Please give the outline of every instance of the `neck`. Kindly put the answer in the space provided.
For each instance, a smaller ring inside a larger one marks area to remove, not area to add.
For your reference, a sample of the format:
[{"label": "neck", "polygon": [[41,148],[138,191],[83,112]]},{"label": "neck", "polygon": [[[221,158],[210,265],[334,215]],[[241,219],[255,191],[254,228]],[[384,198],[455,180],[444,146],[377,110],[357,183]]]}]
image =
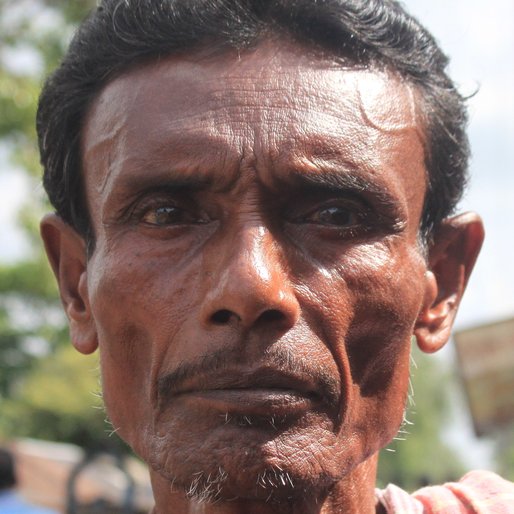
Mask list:
[{"label": "neck", "polygon": [[244,499],[219,500],[213,503],[204,503],[187,497],[182,490],[172,487],[169,481],[155,473],[151,472],[152,485],[156,504],[153,514],[326,514],[376,514],[375,487],[377,456],[375,455],[357,467],[323,494],[319,494],[316,490],[307,491],[304,497],[279,502],[275,501]]}]

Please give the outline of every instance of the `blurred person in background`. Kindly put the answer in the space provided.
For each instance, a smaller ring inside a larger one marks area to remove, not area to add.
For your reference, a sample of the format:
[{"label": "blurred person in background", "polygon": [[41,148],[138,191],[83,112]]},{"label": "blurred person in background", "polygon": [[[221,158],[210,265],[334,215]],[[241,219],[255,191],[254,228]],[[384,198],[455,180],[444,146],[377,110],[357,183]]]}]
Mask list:
[{"label": "blurred person in background", "polygon": [[25,501],[16,491],[18,483],[14,458],[13,454],[5,448],[0,448],[0,514],[57,514],[54,511],[36,506]]}]

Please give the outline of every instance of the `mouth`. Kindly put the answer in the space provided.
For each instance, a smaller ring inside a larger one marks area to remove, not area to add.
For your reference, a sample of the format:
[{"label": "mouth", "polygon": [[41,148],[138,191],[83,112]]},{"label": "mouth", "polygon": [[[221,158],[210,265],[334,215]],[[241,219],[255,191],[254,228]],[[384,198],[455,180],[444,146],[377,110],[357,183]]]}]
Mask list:
[{"label": "mouth", "polygon": [[[185,402],[199,408],[216,411],[222,415],[234,416],[242,419],[256,417],[286,418],[299,416],[321,404],[323,400],[322,396],[317,386],[309,377],[292,374],[268,368],[259,368],[254,370],[246,370],[236,369],[192,377],[184,381],[176,388],[167,388],[166,395],[172,402]],[[164,384],[159,384],[162,392]]]},{"label": "mouth", "polygon": [[234,389],[202,390],[186,393],[182,397],[187,399],[199,406],[215,410],[230,416],[247,416],[249,420],[253,417],[267,417],[284,418],[301,415],[311,409],[315,403],[312,398],[300,394],[292,390],[247,388],[249,389]]}]

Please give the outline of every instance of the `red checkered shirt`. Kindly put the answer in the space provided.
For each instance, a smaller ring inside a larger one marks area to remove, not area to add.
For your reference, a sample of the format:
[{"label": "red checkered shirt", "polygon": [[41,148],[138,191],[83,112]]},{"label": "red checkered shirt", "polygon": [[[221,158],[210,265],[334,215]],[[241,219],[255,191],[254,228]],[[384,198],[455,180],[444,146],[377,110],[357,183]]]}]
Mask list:
[{"label": "red checkered shirt", "polygon": [[459,482],[453,482],[438,486],[424,487],[411,495],[393,484],[383,490],[376,489],[376,496],[378,503],[382,505],[388,514],[514,514],[514,484],[489,471],[472,471],[464,476]]}]

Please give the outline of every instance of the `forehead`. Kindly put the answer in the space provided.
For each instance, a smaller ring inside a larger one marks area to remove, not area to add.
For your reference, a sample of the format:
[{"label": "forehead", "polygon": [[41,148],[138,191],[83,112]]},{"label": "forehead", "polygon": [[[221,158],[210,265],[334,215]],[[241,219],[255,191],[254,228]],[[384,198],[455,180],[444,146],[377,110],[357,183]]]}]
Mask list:
[{"label": "forehead", "polygon": [[221,55],[211,56],[204,54],[173,56],[138,66],[109,83],[95,100],[87,116],[82,142],[87,195],[115,187],[121,175],[126,175],[137,169],[182,167],[182,173],[202,173],[213,164],[213,156],[226,163],[222,173],[216,179],[228,183],[237,176],[243,163],[258,172],[262,182],[269,182],[281,165],[290,169],[323,161],[367,174],[371,180],[386,182],[393,190],[400,181],[405,194],[425,195],[425,179],[423,133],[416,91],[399,77],[384,71],[349,67],[292,43],[265,42],[254,48],[240,53],[229,51]]}]

